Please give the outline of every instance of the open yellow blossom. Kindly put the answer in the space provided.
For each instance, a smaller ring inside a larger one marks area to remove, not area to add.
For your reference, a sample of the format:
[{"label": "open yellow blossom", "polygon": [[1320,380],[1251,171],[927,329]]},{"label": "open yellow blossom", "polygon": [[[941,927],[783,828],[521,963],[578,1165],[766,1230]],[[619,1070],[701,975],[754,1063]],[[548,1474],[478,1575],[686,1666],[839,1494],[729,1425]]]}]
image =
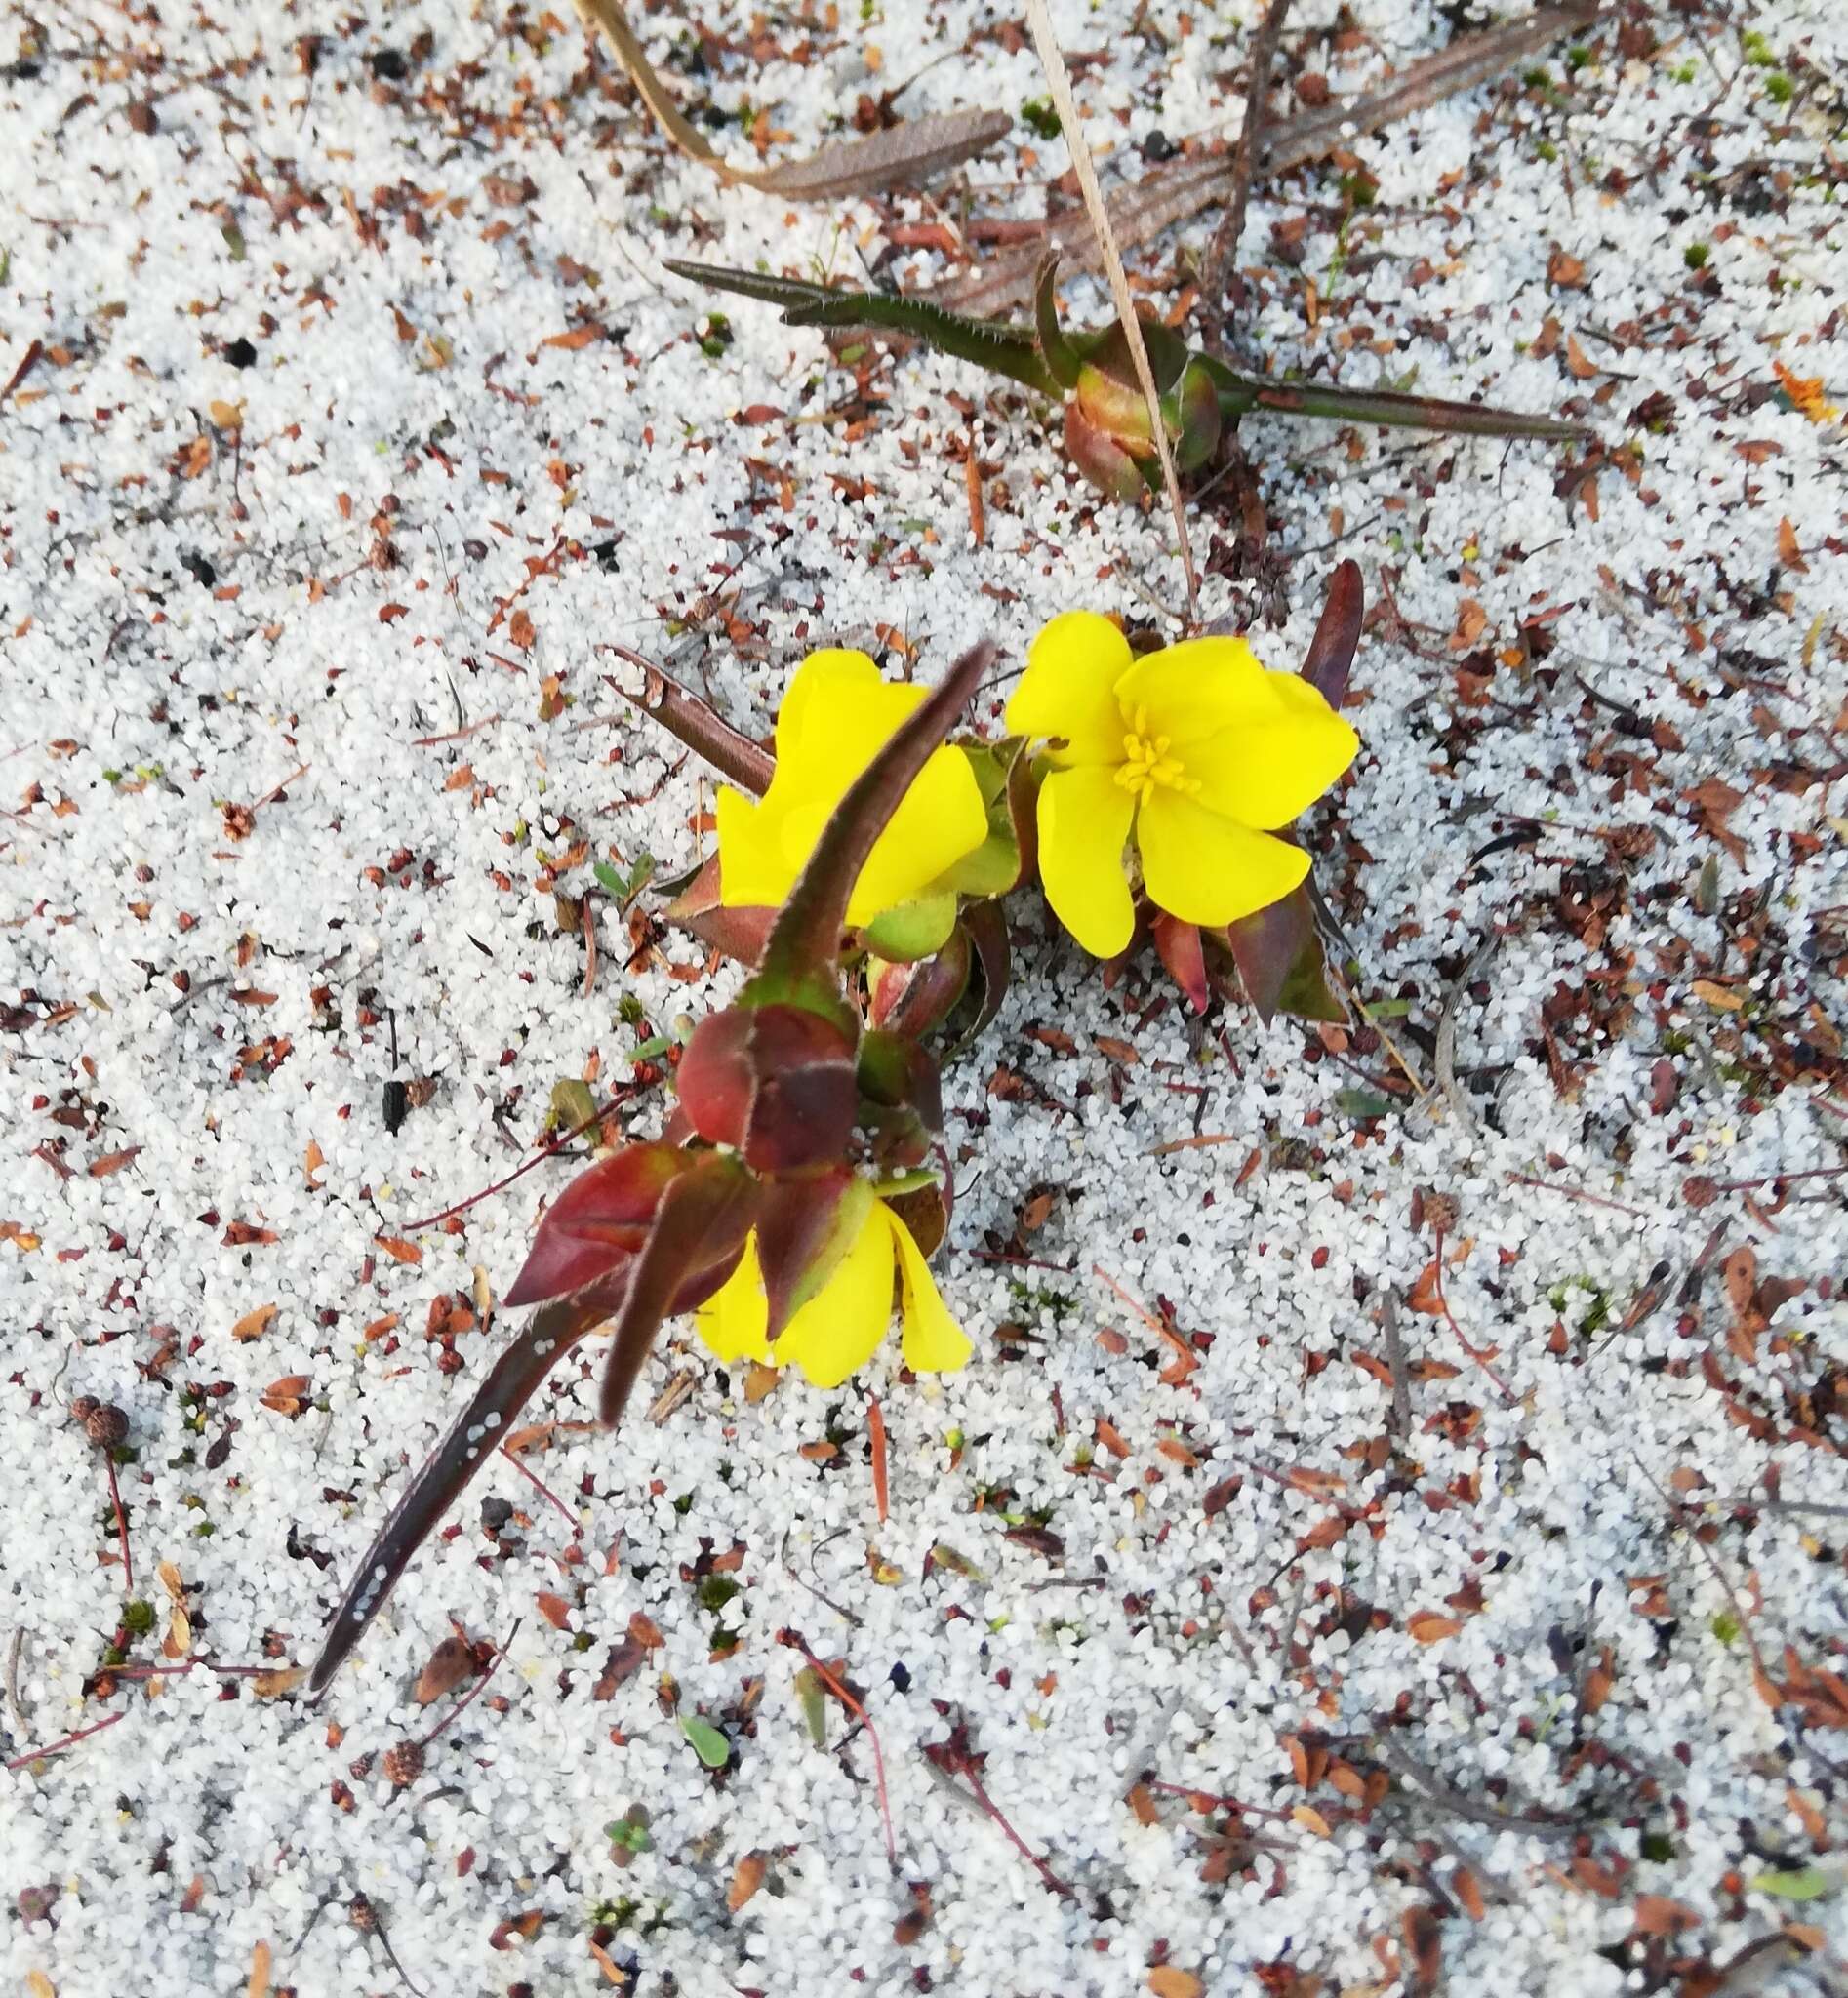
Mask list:
[{"label": "open yellow blossom", "polygon": [[[722,786],[716,803],[722,901],[729,906],[777,907],[784,901],[842,796],[908,715],[926,699],[926,689],[885,682],[870,658],[856,650],[824,650],[809,655],[793,676],[778,716],[775,773],[761,801]],[[987,837],[986,810],[967,755],[947,745],[935,751],[881,833],[855,884],[846,915],[850,926],[863,927],[886,911],[913,900]]]},{"label": "open yellow blossom", "polygon": [[724,1362],[744,1358],[778,1366],[794,1363],[816,1388],[832,1388],[867,1362],[887,1333],[892,1315],[896,1257],[904,1364],[915,1372],[946,1372],[961,1368],[972,1354],[972,1343],[950,1314],[910,1231],[883,1200],[872,1199],[851,1244],[821,1290],[792,1314],[773,1347],[767,1339],[768,1305],[753,1233],[733,1275],[697,1313],[697,1329],[707,1346]]},{"label": "open yellow blossom", "polygon": [[1290,895],[1307,873],[1307,855],[1269,831],[1287,825],[1347,769],[1359,740],[1313,687],[1294,674],[1266,672],[1243,639],[1200,637],[1135,659],[1119,627],[1094,612],[1071,612],[1053,619],[1038,635],[1006,714],[1009,731],[1051,742],[1037,808],[1040,873],[1051,907],[1082,945],[1098,957],[1113,957],[1129,944],[1134,931],[1133,898],[1123,859],[1132,837],[1140,854],[1143,884],[1153,904],[1184,922],[1216,927],[1238,920]]}]

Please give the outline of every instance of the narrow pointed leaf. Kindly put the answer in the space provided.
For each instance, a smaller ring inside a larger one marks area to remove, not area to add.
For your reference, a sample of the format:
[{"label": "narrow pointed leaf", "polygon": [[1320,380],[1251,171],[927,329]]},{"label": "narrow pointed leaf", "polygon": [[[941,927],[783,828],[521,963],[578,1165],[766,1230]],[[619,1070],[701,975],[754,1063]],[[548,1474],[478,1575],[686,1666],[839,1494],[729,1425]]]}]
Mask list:
[{"label": "narrow pointed leaf", "polygon": [[1344,559],[1331,576],[1326,603],[1300,669],[1301,676],[1320,692],[1331,709],[1341,709],[1363,623],[1364,592],[1360,569],[1352,559]]},{"label": "narrow pointed leaf", "polygon": [[780,277],[677,260],[664,260],[665,267],[681,277],[781,306],[785,325],[841,328],[864,327],[890,330],[921,340],[935,349],[1012,379],[1042,393],[1057,395],[1062,385],[1041,357],[1031,333],[1008,323],[968,318],[919,298],[825,287]]},{"label": "narrow pointed leaf", "polygon": [[1270,413],[1418,429],[1443,433],[1571,442],[1590,435],[1589,426],[1574,420],[1528,415],[1482,404],[1388,391],[1370,391],[1305,382],[1270,381],[1235,377],[1238,394],[1230,405],[1222,389],[1222,405],[1230,415],[1240,408],[1257,408]]},{"label": "narrow pointed leaf", "polygon": [[629,701],[700,756],[724,777],[753,796],[761,796],[768,787],[775,768],[772,751],[726,723],[708,703],[654,665],[644,662],[642,687],[639,695],[621,690]]},{"label": "narrow pointed leaf", "polygon": [[1080,356],[1065,336],[1058,315],[1057,289],[1058,257],[1056,253],[1047,256],[1040,264],[1034,283],[1034,315],[1038,349],[1047,371],[1060,387],[1069,389],[1076,384],[1081,365]]},{"label": "narrow pointed leaf", "polygon": [[756,1180],[735,1157],[711,1152],[668,1183],[647,1241],[630,1267],[627,1284],[614,1318],[612,1345],[600,1385],[599,1420],[612,1427],[620,1419],[664,1317],[674,1310],[692,1309],[722,1283],[736,1263],[750,1226],[758,1191]]},{"label": "narrow pointed leaf", "polygon": [[863,866],[895,810],[993,661],[994,647],[984,640],[961,656],[940,687],[907,717],[842,797],[777,919],[766,946],[759,975],[743,989],[743,1004],[760,1004],[799,990],[816,990],[824,979],[830,995],[849,898]]},{"label": "narrow pointed leaf", "polygon": [[460,1417],[406,1488],[358,1567],[330,1624],[306,1686],[310,1698],[319,1697],[374,1619],[417,1551],[511,1427],[514,1419],[552,1369],[621,1300],[622,1278],[597,1293],[545,1304],[503,1349]]}]

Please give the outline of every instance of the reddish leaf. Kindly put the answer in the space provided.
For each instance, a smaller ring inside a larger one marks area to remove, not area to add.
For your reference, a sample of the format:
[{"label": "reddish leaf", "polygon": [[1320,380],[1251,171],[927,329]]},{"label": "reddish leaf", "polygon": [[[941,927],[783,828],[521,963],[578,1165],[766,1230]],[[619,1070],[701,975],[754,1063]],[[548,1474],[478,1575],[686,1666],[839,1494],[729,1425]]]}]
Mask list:
[{"label": "reddish leaf", "polygon": [[681,1103],[700,1138],[738,1148],[754,1172],[775,1173],[838,1162],[845,1154],[858,1103],[852,1035],[805,1006],[772,1003],[729,1008],[703,1020],[686,1050],[677,1072]]},{"label": "reddish leaf", "polygon": [[446,1696],[475,1671],[475,1661],[471,1647],[460,1637],[453,1635],[440,1643],[419,1675],[413,1695],[420,1705],[427,1706]]},{"label": "reddish leaf", "polygon": [[1355,561],[1345,558],[1332,574],[1322,614],[1299,671],[1302,677],[1321,693],[1331,708],[1339,710],[1344,702],[1352,662],[1364,621],[1364,593],[1361,571]]},{"label": "reddish leaf", "polygon": [[531,1253],[503,1302],[513,1309],[565,1296],[620,1270],[641,1249],[668,1182],[693,1165],[693,1156],[680,1148],[655,1143],[628,1146],[597,1162],[569,1183],[542,1219]]},{"label": "reddish leaf", "polygon": [[851,1166],[839,1165],[801,1175],[781,1177],[765,1184],[757,1210],[756,1248],[769,1309],[765,1337],[773,1343],[797,1308],[820,1289],[851,1243],[838,1240],[844,1204],[858,1181]]},{"label": "reddish leaf", "polygon": [[1197,1013],[1205,1013],[1211,997],[1200,931],[1197,925],[1184,923],[1164,912],[1156,912],[1151,919],[1150,930],[1157,952],[1164,966]]},{"label": "reddish leaf", "polygon": [[727,956],[753,967],[759,963],[775,913],[774,909],[725,905],[720,899],[720,866],[716,853],[704,862],[690,884],[663,910],[667,918]]}]

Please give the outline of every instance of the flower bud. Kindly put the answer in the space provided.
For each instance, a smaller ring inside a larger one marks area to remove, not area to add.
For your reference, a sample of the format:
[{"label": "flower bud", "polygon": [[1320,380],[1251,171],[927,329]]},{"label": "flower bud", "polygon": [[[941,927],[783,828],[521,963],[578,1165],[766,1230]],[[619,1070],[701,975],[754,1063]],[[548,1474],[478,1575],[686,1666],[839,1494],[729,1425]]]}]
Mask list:
[{"label": "flower bud", "polygon": [[696,1133],[707,1142],[735,1147],[754,1172],[773,1173],[837,1161],[845,1154],[859,1106],[852,1041],[838,1026],[803,1006],[775,1003],[751,1007],[732,1007],[702,1021],[686,1050],[677,1072],[682,1105]]},{"label": "flower bud", "polygon": [[942,950],[929,957],[910,963],[893,963],[877,957],[868,958],[866,970],[871,1025],[915,1040],[943,1024],[964,994],[971,971],[972,949],[968,935],[959,925]]}]

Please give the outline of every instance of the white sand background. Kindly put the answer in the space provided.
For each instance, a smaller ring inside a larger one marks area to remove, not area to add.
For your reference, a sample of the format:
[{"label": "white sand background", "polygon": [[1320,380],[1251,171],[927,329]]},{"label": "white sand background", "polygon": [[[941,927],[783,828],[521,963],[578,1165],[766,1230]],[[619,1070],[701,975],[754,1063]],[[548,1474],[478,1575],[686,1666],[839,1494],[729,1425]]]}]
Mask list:
[{"label": "white sand background", "polygon": [[[1557,450],[1252,422],[1277,572],[1235,584],[1229,488],[1194,510],[1208,616],[1249,619],[1270,663],[1298,659],[1332,563],[1353,554],[1382,604],[1353,676],[1362,756],[1316,843],[1388,1046],[1231,1014],[1199,1037],[1151,964],[1108,989],[1024,899],[1014,992],[947,1089],[960,1198],[939,1276],[979,1349],[960,1377],[901,1381],[894,1352],[833,1395],[786,1382],[755,1405],[674,1326],[620,1438],[589,1431],[591,1351],[535,1408],[563,1426],[524,1459],[572,1517],[497,1460],[318,1709],[233,1669],[304,1663],[351,1563],[491,1354],[493,1328],[432,1339],[447,1307],[506,1289],[558,1163],[442,1227],[412,1226],[529,1158],[558,1080],[629,1074],[629,1051],[732,988],[690,939],[598,909],[596,969],[556,922],[549,860],[687,863],[710,783],[623,707],[610,641],[669,662],[759,734],[805,646],[910,643],[924,677],[984,631],[1014,663],[1044,618],[1082,603],[1174,633],[1183,591],[1165,516],[1093,502],[1025,396],[918,352],[843,370],[817,337],[663,276],[664,254],[858,278],[897,225],[1042,209],[1065,154],[1028,125],[931,198],[803,207],[720,185],[667,149],[612,62],[544,10],[261,5],[40,8],[0,24],[1,380],[0,602],[0,1378],[3,1977],[37,1996],[399,1990],[441,1992],[1214,1993],[1703,1991],[1843,1989],[1844,1613],[1843,1181],[1844,1152],[1843,430],[1791,408],[1774,364],[1843,400],[1843,16],[1825,0],[1754,8],[1761,43],[1666,7],[1591,36],[1355,147],[1378,197],[1346,224],[1339,162],[1259,190],[1240,261],[1256,275],[1239,350],[1259,366],[1589,414],[1611,455],[1588,491]],[[817,144],[888,87],[905,114],[1046,95],[1008,12],[869,0],[865,9],[648,15],[647,41],[683,101]],[[1252,5],[1056,8],[1107,176],[1137,173],[1144,141],[1235,131]],[[1434,6],[1304,0],[1283,61],[1349,95],[1451,33]],[[437,1722],[412,1689],[451,1623],[506,1659],[400,1792],[382,1757]],[[899,1864],[887,1867],[870,1740],[830,1701],[824,1750],[803,1726],[789,1625],[862,1689],[882,1751]],[[1400,1412],[1379,1305],[1433,1260],[1420,1187],[1448,1196],[1443,1316],[1406,1308]],[[965,1724],[992,1802],[1072,1894],[1057,1896],[924,1751]],[[67,1413],[79,1395],[123,1409],[131,1594],[100,1456]],[[1177,293],[1212,218],[1134,260]],[[601,1700],[597,1681],[639,1612],[662,1643]],[[890,1429],[891,1519],[874,1522],[866,1391]],[[708,1776],[669,1707],[726,1732],[732,1767]],[[419,1101],[387,1131],[388,1012]],[[604,1828],[640,1803],[653,1846],[619,1870]],[[973,434],[986,508],[977,546],[960,457]],[[1175,1325],[1192,1368],[1109,1285]],[[1433,1085],[1447,1019],[1457,1092]]]}]

